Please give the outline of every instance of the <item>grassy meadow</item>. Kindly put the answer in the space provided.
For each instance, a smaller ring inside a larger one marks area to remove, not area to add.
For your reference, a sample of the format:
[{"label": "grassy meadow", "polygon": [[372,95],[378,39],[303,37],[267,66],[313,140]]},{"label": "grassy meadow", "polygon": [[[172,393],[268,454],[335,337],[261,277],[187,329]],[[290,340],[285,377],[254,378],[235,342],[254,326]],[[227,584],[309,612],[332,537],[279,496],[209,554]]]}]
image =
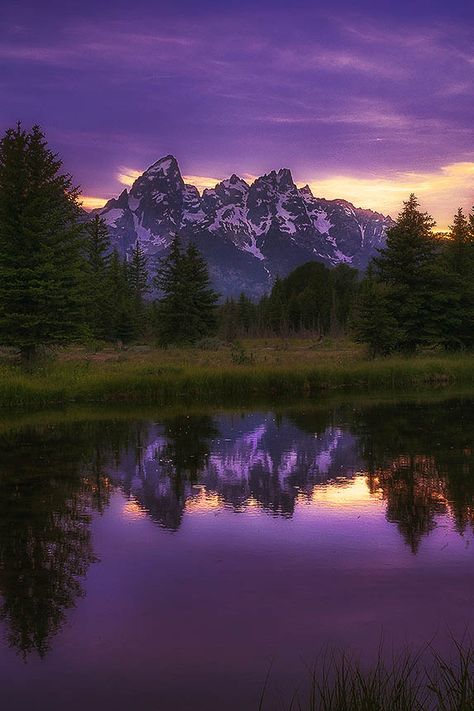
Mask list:
[{"label": "grassy meadow", "polygon": [[4,353],[0,362],[0,408],[39,407],[71,403],[154,403],[158,404],[244,402],[254,399],[307,398],[316,396],[323,391],[346,390],[360,391],[393,390],[401,391],[445,387],[468,388],[474,385],[474,353],[450,354],[433,351],[410,357],[396,356],[371,360],[367,356],[364,348],[348,340],[282,339],[251,339],[227,346],[214,341],[205,342],[198,347],[162,349],[149,346],[134,346],[124,349],[79,347],[63,350],[43,360],[27,373],[21,369],[11,354]]}]

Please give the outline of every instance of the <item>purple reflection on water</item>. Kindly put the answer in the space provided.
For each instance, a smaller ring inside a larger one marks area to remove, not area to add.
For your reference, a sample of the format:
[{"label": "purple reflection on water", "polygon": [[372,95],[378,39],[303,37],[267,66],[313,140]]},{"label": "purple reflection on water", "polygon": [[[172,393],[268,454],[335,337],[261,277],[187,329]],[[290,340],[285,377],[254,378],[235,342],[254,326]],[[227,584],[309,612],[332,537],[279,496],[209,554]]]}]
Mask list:
[{"label": "purple reflection on water", "polygon": [[[423,645],[434,636],[439,648],[447,647],[449,632],[460,638],[474,620],[473,594],[472,528],[461,520],[472,502],[465,490],[454,500],[455,486],[446,467],[472,466],[468,449],[460,441],[432,451],[421,434],[414,443],[399,436],[410,422],[398,423],[397,450],[388,436],[379,432],[370,416],[360,415],[361,428],[341,415],[321,425],[259,413],[240,417],[230,416],[147,425],[103,465],[114,485],[108,506],[92,519],[92,538],[98,562],[90,566],[84,584],[86,596],[77,599],[43,659],[30,654],[25,665],[14,649],[0,646],[0,680],[7,709],[124,708],[172,710],[256,708],[263,679],[272,662],[272,693],[287,696],[306,679],[306,668],[325,645],[342,646],[366,660],[374,656],[382,634],[389,649]],[[437,426],[432,416],[426,424],[427,431]]]}]

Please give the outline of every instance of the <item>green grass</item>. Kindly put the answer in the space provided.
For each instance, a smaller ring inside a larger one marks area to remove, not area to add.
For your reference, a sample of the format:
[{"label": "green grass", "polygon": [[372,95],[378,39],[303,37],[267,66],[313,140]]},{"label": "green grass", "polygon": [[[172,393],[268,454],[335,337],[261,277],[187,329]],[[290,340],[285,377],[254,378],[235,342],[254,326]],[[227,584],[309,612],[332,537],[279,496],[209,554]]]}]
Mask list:
[{"label": "green grass", "polygon": [[125,352],[105,351],[93,354],[84,350],[66,351],[55,360],[43,364],[30,373],[22,372],[19,366],[6,362],[0,366],[0,408],[42,407],[73,403],[112,403],[116,402],[158,405],[199,403],[218,404],[224,401],[243,403],[256,399],[313,398],[324,391],[341,390],[354,392],[384,390],[396,391],[449,387],[468,388],[474,386],[474,354],[430,354],[409,358],[397,357],[369,360],[357,346],[344,342],[318,344],[296,341],[262,341],[246,342],[237,352],[230,347],[221,347],[214,351],[194,349],[138,349]]}]

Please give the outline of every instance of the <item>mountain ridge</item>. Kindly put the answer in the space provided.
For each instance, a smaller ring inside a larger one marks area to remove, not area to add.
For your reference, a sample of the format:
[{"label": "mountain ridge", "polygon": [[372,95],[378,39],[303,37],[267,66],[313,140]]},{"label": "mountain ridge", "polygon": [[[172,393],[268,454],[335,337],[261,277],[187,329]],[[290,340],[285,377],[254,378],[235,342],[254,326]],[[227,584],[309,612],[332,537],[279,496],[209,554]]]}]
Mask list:
[{"label": "mountain ridge", "polygon": [[289,168],[282,168],[263,175],[250,184],[235,173],[200,193],[195,186],[185,183],[176,158],[170,153],[152,164],[134,182],[129,190],[124,189],[120,195],[92,212],[102,216],[108,226],[112,244],[123,255],[128,255],[138,239],[148,257],[153,260],[165,254],[175,233],[179,233],[185,241],[193,240],[206,257],[214,287],[225,296],[235,296],[243,291],[256,298],[269,291],[277,275],[283,277],[300,264],[312,260],[320,261],[330,267],[344,263],[363,270],[379,248],[384,247],[386,231],[394,223],[390,217],[369,209],[357,208],[345,199],[330,200],[315,197],[308,185],[298,189]]}]

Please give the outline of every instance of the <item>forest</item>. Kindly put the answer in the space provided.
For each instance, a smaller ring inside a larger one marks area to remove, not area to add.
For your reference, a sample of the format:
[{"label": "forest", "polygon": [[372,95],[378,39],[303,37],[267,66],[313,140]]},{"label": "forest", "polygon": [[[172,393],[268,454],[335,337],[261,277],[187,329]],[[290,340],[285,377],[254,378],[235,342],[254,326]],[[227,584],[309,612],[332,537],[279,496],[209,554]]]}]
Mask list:
[{"label": "forest", "polygon": [[408,354],[424,349],[465,350],[474,346],[474,209],[467,217],[459,207],[448,235],[440,239],[434,232],[434,220],[422,211],[414,194],[405,202],[394,227],[388,231],[386,245],[372,261],[364,274],[344,264],[330,269],[315,261],[304,264],[284,278],[277,278],[269,294],[254,303],[243,292],[238,300],[222,300],[212,287],[208,267],[195,245],[176,234],[166,256],[152,264],[137,240],[131,255],[124,259],[111,244],[106,223],[97,215],[86,218],[72,177],[62,171],[62,162],[50,149],[39,126],[27,132],[20,124],[6,132],[0,143],[0,345],[17,349],[23,362],[32,362],[41,350],[73,343],[125,345],[140,342],[163,346],[196,344],[211,339],[229,344],[240,338],[276,336],[351,337],[366,346],[370,356],[384,356],[397,352]]}]

